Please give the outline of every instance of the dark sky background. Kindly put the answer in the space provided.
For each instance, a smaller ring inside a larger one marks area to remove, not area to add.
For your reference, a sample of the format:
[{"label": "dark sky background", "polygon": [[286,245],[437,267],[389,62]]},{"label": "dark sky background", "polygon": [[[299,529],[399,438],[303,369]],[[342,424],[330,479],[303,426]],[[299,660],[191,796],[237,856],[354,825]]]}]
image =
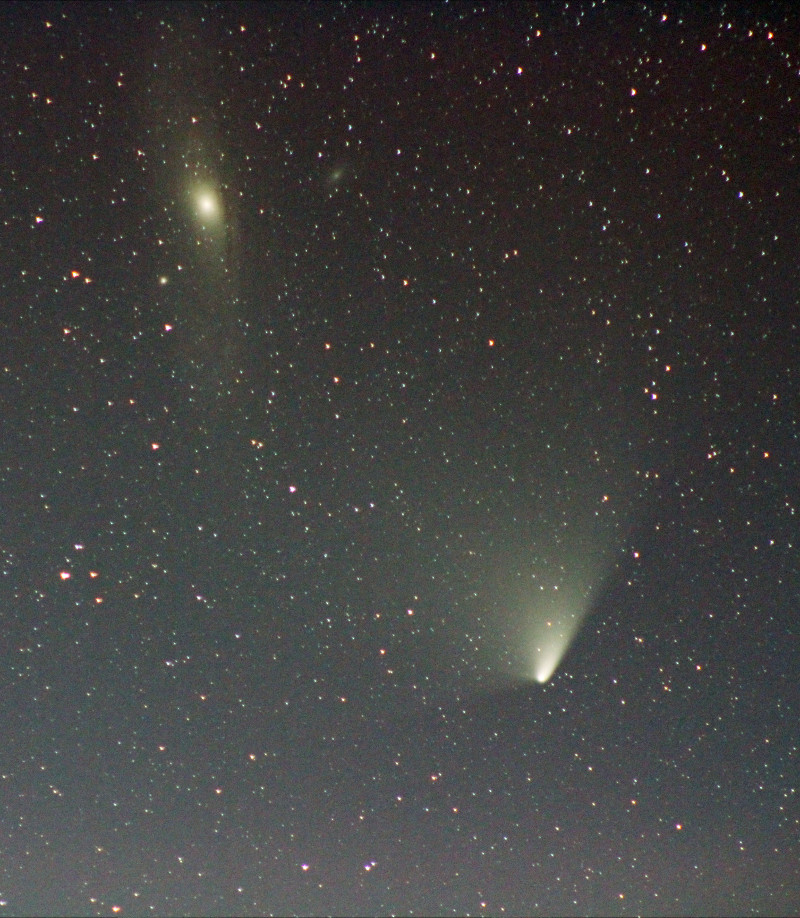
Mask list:
[{"label": "dark sky background", "polygon": [[4,4],[0,62],[0,626],[0,915],[430,914],[769,915],[800,909],[798,710],[800,251],[800,20],[789,5],[631,4]]}]

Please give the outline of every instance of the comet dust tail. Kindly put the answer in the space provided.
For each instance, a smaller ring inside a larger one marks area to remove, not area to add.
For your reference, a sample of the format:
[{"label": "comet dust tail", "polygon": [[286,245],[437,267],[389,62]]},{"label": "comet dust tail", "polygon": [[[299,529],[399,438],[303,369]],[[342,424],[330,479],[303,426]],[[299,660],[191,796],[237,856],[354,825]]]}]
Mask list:
[{"label": "comet dust tail", "polygon": [[550,620],[538,625],[533,643],[531,658],[531,674],[533,679],[542,684],[548,682],[555,672],[569,648],[580,626],[583,615],[573,614],[559,619]]}]

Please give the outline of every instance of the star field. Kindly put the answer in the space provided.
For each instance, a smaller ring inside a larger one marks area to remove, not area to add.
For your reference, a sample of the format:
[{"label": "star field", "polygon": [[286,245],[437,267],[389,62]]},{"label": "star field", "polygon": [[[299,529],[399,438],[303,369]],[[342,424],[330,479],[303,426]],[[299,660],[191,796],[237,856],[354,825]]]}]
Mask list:
[{"label": "star field", "polygon": [[326,4],[19,4],[3,8],[2,109],[0,548],[0,915],[781,915],[800,904],[798,774],[798,506],[798,257],[800,249],[800,20],[790,4]]}]

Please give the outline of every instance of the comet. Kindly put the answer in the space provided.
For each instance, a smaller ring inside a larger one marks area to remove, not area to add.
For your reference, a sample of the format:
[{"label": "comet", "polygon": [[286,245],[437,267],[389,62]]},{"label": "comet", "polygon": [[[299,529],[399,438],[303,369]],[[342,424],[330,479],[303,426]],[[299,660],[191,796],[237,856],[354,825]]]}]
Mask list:
[{"label": "comet", "polygon": [[549,620],[546,624],[547,630],[537,641],[534,651],[531,666],[531,673],[534,680],[541,684],[547,683],[558,668],[579,629],[583,614],[574,616],[572,621],[555,625]]},{"label": "comet", "polygon": [[[576,487],[569,499],[561,497],[562,507],[558,502],[525,530],[516,546],[510,539],[506,551],[510,564],[500,565],[495,587],[498,597],[496,605],[482,615],[486,625],[482,648],[487,660],[486,668],[497,683],[509,682],[545,685],[554,679],[575,645],[575,665],[582,666],[580,657],[591,652],[591,647],[579,640],[582,629],[600,604],[614,570],[621,537],[628,527],[627,516],[620,511],[606,514],[610,501],[604,480],[595,487]],[[515,573],[511,585],[507,574],[510,569]]]},{"label": "comet", "polygon": [[590,611],[598,575],[592,576],[585,571],[574,575],[573,583],[561,583],[561,589],[555,589],[546,597],[540,597],[530,610],[524,632],[523,653],[527,678],[541,684],[548,683],[559,667],[577,636]]}]

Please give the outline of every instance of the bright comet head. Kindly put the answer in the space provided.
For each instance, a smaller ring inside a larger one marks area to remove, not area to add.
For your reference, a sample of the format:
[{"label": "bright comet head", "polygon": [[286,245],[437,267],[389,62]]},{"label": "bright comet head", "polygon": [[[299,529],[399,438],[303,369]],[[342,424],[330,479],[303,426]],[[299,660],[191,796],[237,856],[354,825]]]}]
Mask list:
[{"label": "bright comet head", "polygon": [[547,683],[557,670],[576,637],[589,611],[593,592],[589,578],[575,572],[573,583],[562,584],[562,589],[552,591],[546,600],[540,599],[529,612],[530,617],[526,630],[527,634],[524,644],[527,661],[527,677],[541,684]]},{"label": "bright comet head", "polygon": [[567,616],[557,622],[547,622],[545,628],[539,628],[532,655],[531,674],[534,680],[541,684],[548,682],[556,670],[567,651],[576,633],[583,615]]},{"label": "bright comet head", "polygon": [[539,683],[543,684],[548,682],[556,670],[569,645],[569,640],[554,640],[549,643],[542,642],[543,646],[537,647],[532,669],[533,678]]}]

